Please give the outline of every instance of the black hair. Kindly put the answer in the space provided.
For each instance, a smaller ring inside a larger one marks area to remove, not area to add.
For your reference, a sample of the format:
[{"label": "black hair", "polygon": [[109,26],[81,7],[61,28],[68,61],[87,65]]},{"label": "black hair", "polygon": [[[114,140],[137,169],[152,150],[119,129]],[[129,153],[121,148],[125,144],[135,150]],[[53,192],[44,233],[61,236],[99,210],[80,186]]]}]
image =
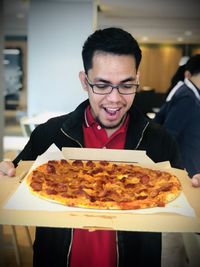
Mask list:
[{"label": "black hair", "polygon": [[136,69],[138,69],[142,57],[142,53],[137,41],[135,40],[131,34],[127,32],[122,29],[113,27],[97,30],[92,34],[88,37],[83,46],[82,52],[82,56],[84,68],[87,74],[88,70],[92,68],[92,60],[95,53],[96,52],[102,52],[114,54],[119,55],[131,55],[135,58],[136,64]]},{"label": "black hair", "polygon": [[171,80],[171,86],[173,87],[180,81],[184,81],[185,77],[185,65],[180,65],[182,66],[179,66],[177,70],[173,76]]},{"label": "black hair", "polygon": [[172,76],[170,85],[168,89],[167,88],[166,97],[169,94],[176,84],[180,81],[184,81],[185,77],[185,64],[180,66],[179,66],[174,75]]},{"label": "black hair", "polygon": [[188,61],[185,66],[185,70],[189,71],[192,74],[190,75],[195,75],[200,73],[200,54],[195,54],[197,55],[192,56]]}]

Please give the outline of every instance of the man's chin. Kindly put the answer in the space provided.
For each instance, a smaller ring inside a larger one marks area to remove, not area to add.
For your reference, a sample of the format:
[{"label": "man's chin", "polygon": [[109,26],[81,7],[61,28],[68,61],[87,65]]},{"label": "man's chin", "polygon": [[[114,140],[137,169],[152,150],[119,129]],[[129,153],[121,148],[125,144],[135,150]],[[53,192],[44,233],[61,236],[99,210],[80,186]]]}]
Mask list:
[{"label": "man's chin", "polygon": [[116,122],[106,123],[101,122],[98,118],[96,120],[102,128],[107,129],[115,129],[119,128],[119,126],[123,123],[124,119],[124,116],[120,121]]}]

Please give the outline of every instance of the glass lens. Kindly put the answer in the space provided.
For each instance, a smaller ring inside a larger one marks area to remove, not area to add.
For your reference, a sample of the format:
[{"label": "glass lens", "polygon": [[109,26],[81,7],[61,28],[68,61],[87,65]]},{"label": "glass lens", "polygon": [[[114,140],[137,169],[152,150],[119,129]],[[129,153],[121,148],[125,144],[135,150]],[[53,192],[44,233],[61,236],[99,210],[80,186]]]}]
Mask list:
[{"label": "glass lens", "polygon": [[94,84],[93,89],[95,93],[100,94],[109,94],[112,90],[112,86],[108,84]]},{"label": "glass lens", "polygon": [[132,94],[136,92],[137,86],[138,85],[132,84],[122,84],[118,86],[118,89],[119,93],[124,94]]},{"label": "glass lens", "polygon": [[117,85],[105,84],[101,83],[103,84],[90,84],[90,86],[92,85],[93,92],[97,94],[103,94],[101,95],[109,94],[111,93],[113,89],[117,89],[120,94],[128,95],[129,94],[134,94],[136,92],[138,85],[136,84],[123,84]]}]

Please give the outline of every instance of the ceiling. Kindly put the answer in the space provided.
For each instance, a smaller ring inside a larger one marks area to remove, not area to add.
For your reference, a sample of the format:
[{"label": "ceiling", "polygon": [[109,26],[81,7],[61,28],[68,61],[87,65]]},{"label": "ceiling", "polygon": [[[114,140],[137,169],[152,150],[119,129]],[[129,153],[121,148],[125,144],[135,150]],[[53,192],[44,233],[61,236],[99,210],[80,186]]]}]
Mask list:
[{"label": "ceiling", "polygon": [[[128,31],[141,43],[158,43],[193,44],[200,44],[200,0],[99,0],[97,1],[99,8],[97,24],[98,28],[103,28],[113,26],[121,27]],[[27,36],[27,25],[30,0],[4,0],[4,29],[6,36]],[[48,3],[50,1],[70,1],[68,0],[44,0]],[[89,0],[73,0],[76,1],[86,2]]]}]

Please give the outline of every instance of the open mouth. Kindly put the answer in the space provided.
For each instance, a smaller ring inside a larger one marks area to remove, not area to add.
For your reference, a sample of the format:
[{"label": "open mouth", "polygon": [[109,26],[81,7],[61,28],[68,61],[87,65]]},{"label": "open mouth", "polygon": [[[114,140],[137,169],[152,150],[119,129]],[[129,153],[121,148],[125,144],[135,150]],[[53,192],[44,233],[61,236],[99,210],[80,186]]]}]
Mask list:
[{"label": "open mouth", "polygon": [[110,108],[104,107],[104,109],[108,115],[113,116],[114,116],[119,112],[120,108]]}]

